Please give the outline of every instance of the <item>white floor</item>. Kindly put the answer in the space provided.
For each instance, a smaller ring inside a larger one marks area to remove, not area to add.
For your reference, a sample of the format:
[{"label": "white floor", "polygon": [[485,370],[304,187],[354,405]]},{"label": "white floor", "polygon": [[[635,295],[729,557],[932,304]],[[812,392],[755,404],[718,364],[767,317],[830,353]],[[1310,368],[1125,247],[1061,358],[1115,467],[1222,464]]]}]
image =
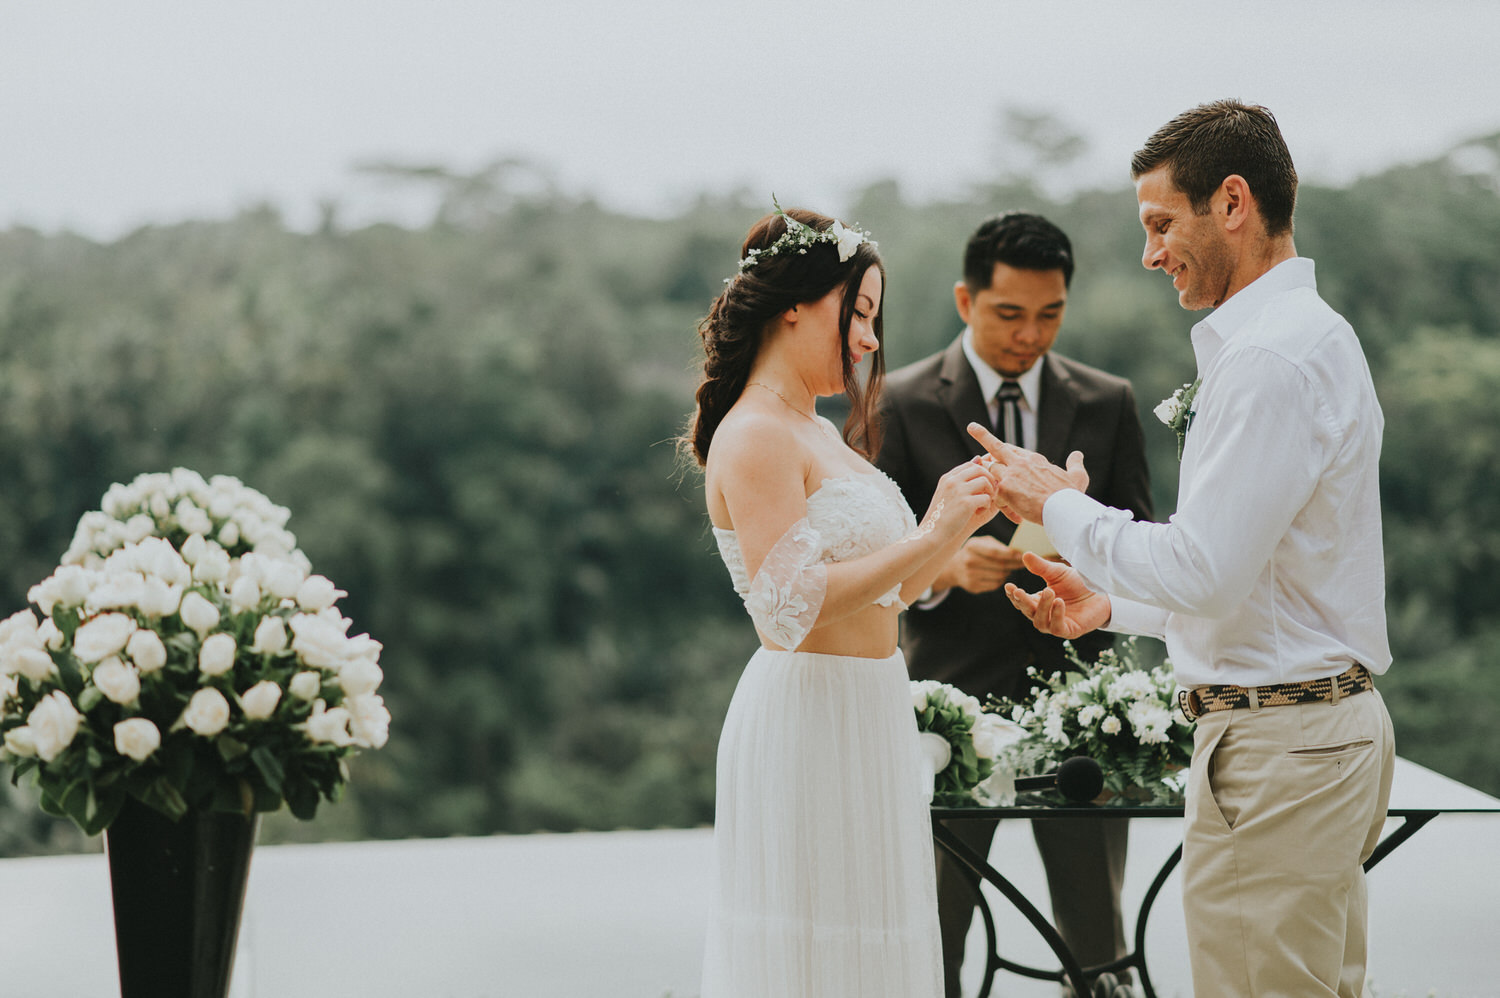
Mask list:
[{"label": "white floor", "polygon": [[[261,847],[254,858],[233,998],[688,998],[696,996],[711,845],[709,829]],[[1379,996],[1500,997],[1495,951],[1500,945],[1500,815],[1440,817],[1387,859],[1372,875],[1373,980]],[[0,861],[0,995],[4,998],[108,998],[117,993],[107,871],[101,855]],[[1152,915],[1148,943],[1153,980],[1163,998],[1189,995],[1178,880],[1174,873]],[[1126,893],[1132,912],[1181,832],[1176,820],[1138,820],[1133,824]],[[1026,823],[1002,823],[992,862],[1032,898],[1046,896]],[[999,901],[996,908],[1007,957],[1047,965],[1047,952],[1030,928]],[[1472,792],[1411,764],[1403,764],[1397,786],[1460,798]],[[995,989],[1010,998],[1055,998],[1055,987],[1004,976]],[[979,962],[970,960],[965,975],[977,986]]]}]

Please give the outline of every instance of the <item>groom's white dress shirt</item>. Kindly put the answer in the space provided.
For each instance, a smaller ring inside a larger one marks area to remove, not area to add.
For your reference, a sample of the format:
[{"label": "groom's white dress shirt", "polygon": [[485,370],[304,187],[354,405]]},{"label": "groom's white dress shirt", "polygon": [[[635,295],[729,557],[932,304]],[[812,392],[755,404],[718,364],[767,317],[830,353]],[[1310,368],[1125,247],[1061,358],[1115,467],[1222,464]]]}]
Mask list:
[{"label": "groom's white dress shirt", "polygon": [[1192,340],[1201,381],[1182,459],[1177,513],[1166,523],[1135,523],[1127,512],[1107,507],[1073,489],[1053,494],[1044,507],[1044,526],[1059,552],[1113,603],[1109,629],[1165,638],[1179,683],[1255,686],[1337,675],[1355,661],[1380,674],[1389,667],[1378,474],[1383,418],[1362,350],[1351,326],[1317,295],[1313,261],[1297,257],[1275,266],[1193,327]]}]

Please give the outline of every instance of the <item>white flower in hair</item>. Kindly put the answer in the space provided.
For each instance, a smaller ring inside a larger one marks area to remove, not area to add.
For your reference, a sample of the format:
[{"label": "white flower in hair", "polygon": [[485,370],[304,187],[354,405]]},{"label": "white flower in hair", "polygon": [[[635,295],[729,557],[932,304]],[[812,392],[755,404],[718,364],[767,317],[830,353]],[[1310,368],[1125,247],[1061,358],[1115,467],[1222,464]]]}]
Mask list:
[{"label": "white flower in hair", "polygon": [[858,248],[866,239],[865,234],[856,229],[846,227],[836,219],[831,226],[831,230],[836,239],[836,246],[839,262],[845,262],[854,255]]}]

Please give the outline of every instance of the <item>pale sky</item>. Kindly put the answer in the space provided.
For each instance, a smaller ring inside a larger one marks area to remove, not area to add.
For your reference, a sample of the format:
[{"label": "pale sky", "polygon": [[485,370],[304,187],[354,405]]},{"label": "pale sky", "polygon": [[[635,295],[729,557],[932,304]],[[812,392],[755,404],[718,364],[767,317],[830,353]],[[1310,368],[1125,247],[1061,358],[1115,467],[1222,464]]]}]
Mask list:
[{"label": "pale sky", "polygon": [[570,191],[591,193],[615,208],[648,213],[673,211],[701,191],[746,190],[836,212],[864,183],[893,176],[913,198],[950,194],[993,174],[1006,153],[995,126],[1001,107],[1048,111],[1088,138],[1091,148],[1071,179],[1125,184],[1128,157],[1152,130],[1188,106],[1227,95],[1265,104],[1276,113],[1304,179],[1340,182],[1397,162],[1433,158],[1464,139],[1500,131],[1500,4],[1487,0],[1349,0],[1147,4],[1124,0],[907,0],[724,2],[717,0],[268,0],[204,3],[175,0],[0,0],[0,227],[70,228],[106,240],[144,223],[226,215],[262,200],[276,203],[294,224],[307,224],[321,199],[342,202],[348,218],[409,214],[413,203],[351,168],[372,159],[441,164],[463,172],[511,155],[537,161]]}]

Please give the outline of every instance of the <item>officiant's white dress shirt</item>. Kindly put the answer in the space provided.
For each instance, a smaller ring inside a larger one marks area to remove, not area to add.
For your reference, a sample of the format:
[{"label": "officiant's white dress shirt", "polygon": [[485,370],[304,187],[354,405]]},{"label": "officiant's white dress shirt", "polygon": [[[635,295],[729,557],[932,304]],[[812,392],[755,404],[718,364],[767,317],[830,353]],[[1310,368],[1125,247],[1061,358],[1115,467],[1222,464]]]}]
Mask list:
[{"label": "officiant's white dress shirt", "polygon": [[1135,523],[1128,512],[1109,508],[1073,489],[1053,494],[1044,508],[1044,526],[1059,552],[1112,601],[1111,630],[1164,637],[1180,684],[1261,685],[1333,676],[1357,661],[1379,674],[1389,667],[1378,471],[1383,419],[1366,361],[1353,328],[1318,296],[1311,259],[1284,261],[1233,296],[1191,330],[1201,383],[1182,457],[1177,513],[1166,523]]}]

